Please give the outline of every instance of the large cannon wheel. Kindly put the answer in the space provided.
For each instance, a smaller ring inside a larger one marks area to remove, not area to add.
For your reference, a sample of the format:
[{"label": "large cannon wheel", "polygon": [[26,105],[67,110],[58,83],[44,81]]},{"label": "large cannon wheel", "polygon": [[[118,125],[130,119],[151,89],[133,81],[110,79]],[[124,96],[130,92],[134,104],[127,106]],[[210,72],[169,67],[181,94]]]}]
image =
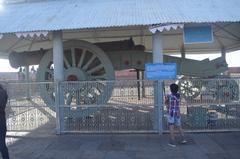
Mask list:
[{"label": "large cannon wheel", "polygon": [[201,82],[193,80],[183,79],[182,78],[179,82],[180,90],[181,94],[183,97],[184,98],[187,100],[191,100],[199,96],[201,92],[202,87]]},{"label": "large cannon wheel", "polygon": [[[64,98],[65,98],[64,102],[68,105],[73,104],[96,104],[102,102],[106,102],[110,98],[112,89],[113,83],[106,82],[106,80],[114,80],[115,78],[114,70],[111,62],[103,50],[96,46],[88,42],[84,41],[68,41],[64,43],[64,81],[74,81],[67,84],[62,83],[63,85]],[[37,76],[37,81],[45,82],[49,81],[53,81],[53,74],[54,70],[53,59],[53,55],[52,50],[49,50],[42,58],[40,62],[38,71]],[[53,90],[54,86],[49,84],[47,84],[42,87],[41,92],[41,96],[46,104],[50,105],[54,104],[55,95]],[[85,82],[87,81],[95,81],[93,82]],[[75,82],[80,81],[82,82]]]}]

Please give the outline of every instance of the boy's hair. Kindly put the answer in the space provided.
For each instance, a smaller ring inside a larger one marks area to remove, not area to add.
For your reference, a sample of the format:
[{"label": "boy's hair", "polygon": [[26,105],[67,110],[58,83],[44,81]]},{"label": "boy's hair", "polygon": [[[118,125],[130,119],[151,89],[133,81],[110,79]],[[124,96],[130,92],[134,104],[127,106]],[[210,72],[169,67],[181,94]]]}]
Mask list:
[{"label": "boy's hair", "polygon": [[174,83],[170,85],[170,91],[173,93],[177,93],[179,89],[177,84]]}]

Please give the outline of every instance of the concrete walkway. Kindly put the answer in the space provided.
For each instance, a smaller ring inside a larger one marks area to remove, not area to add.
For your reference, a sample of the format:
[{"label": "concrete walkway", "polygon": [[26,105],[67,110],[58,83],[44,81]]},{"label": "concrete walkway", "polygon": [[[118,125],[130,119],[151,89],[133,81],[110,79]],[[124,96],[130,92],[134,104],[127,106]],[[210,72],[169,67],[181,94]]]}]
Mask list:
[{"label": "concrete walkway", "polygon": [[47,133],[44,131],[38,130],[29,134],[21,133],[13,134],[9,133],[7,140],[11,159],[162,159],[175,159],[173,158],[183,159],[240,159],[240,132],[222,133],[187,133],[186,137],[189,143],[185,145],[179,145],[175,148],[168,146],[168,135],[166,134],[160,136],[156,134],[77,134],[73,135],[67,134],[58,136],[54,134],[53,130]]}]

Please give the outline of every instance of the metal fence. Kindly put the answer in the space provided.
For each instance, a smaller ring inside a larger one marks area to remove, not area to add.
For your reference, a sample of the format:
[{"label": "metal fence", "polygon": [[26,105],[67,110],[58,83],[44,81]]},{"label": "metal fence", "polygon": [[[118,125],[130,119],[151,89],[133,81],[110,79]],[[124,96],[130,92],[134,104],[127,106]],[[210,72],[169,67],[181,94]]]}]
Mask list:
[{"label": "metal fence", "polygon": [[[240,130],[240,106],[238,105],[203,105],[195,106],[197,105],[193,106],[182,106],[181,109],[181,120],[183,129],[187,131],[195,131],[199,132],[214,131],[227,131]],[[163,119],[164,123],[164,128],[167,132],[168,129],[167,126],[166,113],[165,111],[165,118]]]},{"label": "metal fence", "polygon": [[[65,82],[61,83],[61,86],[64,98],[64,104],[62,104],[60,108],[60,112],[61,116],[64,116],[64,120],[61,121],[61,132],[154,132],[153,126],[154,122],[153,120],[154,112],[154,104],[153,81],[123,80],[119,81],[109,81],[79,82]],[[142,86],[144,83],[144,91]]]},{"label": "metal fence", "polygon": [[[9,99],[6,109],[7,127],[8,131],[30,131],[35,130],[47,124],[55,124],[56,116],[55,109],[52,104],[51,106],[43,100],[43,94],[47,92],[46,91],[50,92],[48,88],[52,87],[54,83],[50,83],[44,82],[46,83],[9,83],[6,85]],[[46,88],[45,91],[43,91],[43,88]]]},{"label": "metal fence", "polygon": [[[154,107],[155,103],[154,96],[154,81],[140,80],[117,80],[115,81],[93,81],[65,82],[53,83],[49,82],[39,83],[8,83],[7,88],[9,96],[9,102],[7,108],[7,125],[9,131],[32,131],[46,125],[50,124],[59,129],[60,133],[71,132],[89,133],[92,132],[98,133],[115,132],[119,133],[122,132],[146,132],[159,132],[156,128],[156,117],[160,116]],[[195,79],[163,80],[164,95],[169,94],[169,84],[176,83],[180,86],[181,100],[182,125],[185,130],[196,131],[240,130],[240,112],[239,89],[240,79]],[[166,107],[163,102],[163,116],[161,125],[166,132],[168,130],[166,118]]]},{"label": "metal fence", "polygon": [[[183,79],[175,81],[165,81],[166,84],[165,89],[167,90],[166,94],[170,93],[168,88],[170,82],[176,82],[180,87],[180,91],[182,99],[181,104],[181,116],[182,126],[185,130],[190,131],[227,131],[240,130],[240,97],[239,93],[240,85],[240,78],[227,78],[223,79],[219,78],[220,79]],[[165,105],[163,123],[164,130],[168,130],[166,116],[167,114],[166,107]]]}]

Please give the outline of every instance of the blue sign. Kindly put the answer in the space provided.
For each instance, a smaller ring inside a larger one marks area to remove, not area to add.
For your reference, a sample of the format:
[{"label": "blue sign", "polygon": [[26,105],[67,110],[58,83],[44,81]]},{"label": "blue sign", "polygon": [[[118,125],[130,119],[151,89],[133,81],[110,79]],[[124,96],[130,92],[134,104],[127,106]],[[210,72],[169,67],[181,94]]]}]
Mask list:
[{"label": "blue sign", "polygon": [[184,27],[184,42],[185,44],[200,43],[209,43],[213,42],[213,35],[212,28],[209,24],[209,26],[193,26],[189,27],[191,26]]},{"label": "blue sign", "polygon": [[151,80],[170,79],[175,79],[176,77],[176,63],[156,63],[152,64],[152,63],[150,64],[145,64],[145,78]]}]

